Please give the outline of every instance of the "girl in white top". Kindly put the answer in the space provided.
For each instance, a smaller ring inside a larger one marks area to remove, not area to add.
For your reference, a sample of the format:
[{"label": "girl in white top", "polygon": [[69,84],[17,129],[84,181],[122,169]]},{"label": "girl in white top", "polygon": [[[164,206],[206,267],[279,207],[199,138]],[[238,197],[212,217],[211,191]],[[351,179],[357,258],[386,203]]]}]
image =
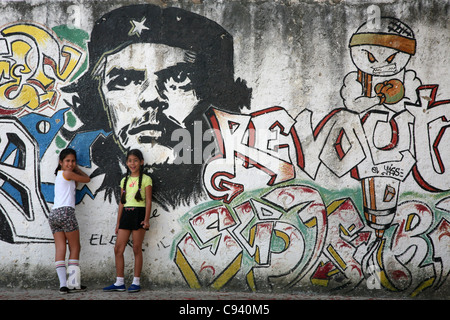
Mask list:
[{"label": "girl in white top", "polygon": [[65,259],[66,253],[66,242],[68,243],[70,253],[68,263],[69,271],[72,267],[79,278],[79,263],[80,247],[79,229],[75,214],[75,200],[76,186],[77,182],[86,183],[90,181],[90,177],[78,168],[76,160],[76,152],[72,149],[68,148],[61,151],[59,157],[59,164],[55,171],[56,179],[55,178],[54,204],[49,216],[49,224],[52,231],[55,243],[55,261],[56,269],[60,284],[60,293],[66,293],[72,290],[77,291],[85,288],[76,283],[74,287],[67,284]]}]

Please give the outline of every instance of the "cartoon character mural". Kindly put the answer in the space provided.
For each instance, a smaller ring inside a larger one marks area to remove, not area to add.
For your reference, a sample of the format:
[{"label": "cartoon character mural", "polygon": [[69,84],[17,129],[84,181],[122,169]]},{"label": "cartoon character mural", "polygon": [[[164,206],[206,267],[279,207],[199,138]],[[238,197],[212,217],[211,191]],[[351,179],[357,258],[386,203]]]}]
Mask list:
[{"label": "cartoon character mural", "polygon": [[[416,76],[415,71],[406,69],[411,56],[415,54],[416,48],[416,41],[412,30],[398,19],[390,18],[381,18],[378,29],[369,28],[370,23],[365,23],[352,35],[349,46],[352,60],[358,71],[346,74],[341,92],[345,106],[350,109],[356,111],[360,114],[367,132],[372,132],[373,136],[367,138],[370,145],[370,153],[365,163],[359,165],[353,172],[354,176],[361,179],[364,204],[364,213],[367,223],[376,230],[377,237],[381,238],[385,230],[390,227],[395,214],[399,192],[400,183],[408,175],[414,164],[414,157],[409,149],[412,138],[409,133],[408,124],[413,122],[412,116],[406,111],[405,103],[414,103],[417,98],[416,89],[421,85],[421,81]],[[368,168],[370,172],[362,172]]]},{"label": "cartoon character mural", "polygon": [[[450,161],[444,147],[448,138],[449,100],[437,100],[437,85],[423,85],[408,63],[418,48],[412,29],[397,18],[381,18],[378,30],[363,23],[350,38],[349,49],[355,70],[345,75],[340,93],[345,107],[333,109],[313,128],[311,119],[312,111],[307,109],[293,115],[280,105],[248,112],[252,91],[241,78],[235,79],[233,36],[219,24],[201,15],[182,9],[145,4],[120,7],[100,16],[88,37],[87,52],[63,36],[36,24],[13,24],[2,28],[0,42],[0,126],[0,240],[11,243],[51,241],[46,219],[52,199],[52,184],[42,179],[41,166],[61,149],[69,145],[78,151],[80,165],[90,168],[91,176],[102,181],[91,190],[83,185],[77,191],[77,202],[87,196],[96,202],[117,202],[125,152],[136,147],[144,151],[149,172],[153,179],[155,205],[167,211],[185,210],[177,221],[180,231],[173,236],[168,259],[189,287],[220,289],[237,282],[247,290],[296,290],[306,284],[321,289],[350,291],[362,286],[417,295],[429,288],[440,289],[450,274],[449,249],[449,183],[444,165]],[[335,178],[361,181],[361,189],[343,188],[334,191],[316,181],[322,166]],[[402,196],[402,183],[411,175],[424,190],[438,193],[437,200]],[[88,62],[86,71],[81,66],[85,57]]]},{"label": "cartoon character mural", "polygon": [[[410,127],[413,123],[415,128],[421,122],[415,104],[422,104],[423,96],[428,96],[433,103],[437,92],[425,92],[432,88],[437,91],[437,86],[421,86],[421,82],[414,70],[407,70],[407,64],[416,51],[416,42],[413,31],[400,20],[392,18],[381,18],[377,29],[370,28],[368,23],[363,24],[351,38],[349,46],[353,63],[359,69],[346,75],[341,92],[345,106],[360,113],[364,129],[370,149],[365,160],[352,170],[352,176],[361,180],[363,196],[364,216],[368,226],[374,229],[377,239],[365,256],[365,262],[382,268],[375,258],[384,244],[383,235],[397,219],[396,215],[401,182],[411,173],[422,182],[417,173],[416,156],[420,157],[422,152],[414,141],[418,134],[411,134]],[[438,145],[443,132],[445,124],[434,143],[434,151],[438,160],[444,152],[443,145]],[[429,141],[423,141],[425,145],[431,145]],[[441,101],[440,104],[448,104],[448,101]],[[424,209],[419,212],[427,212],[431,209]],[[428,220],[422,217],[424,223]]]},{"label": "cartoon character mural", "polygon": [[[350,39],[351,58],[358,70],[345,76],[341,93],[346,107],[333,110],[311,131],[310,110],[304,110],[294,119],[281,107],[268,108],[246,115],[230,114],[212,107],[207,113],[218,142],[218,153],[206,163],[203,177],[205,187],[210,197],[224,204],[190,210],[190,221],[184,221],[188,231],[178,242],[174,260],[191,288],[205,287],[220,288],[237,278],[244,279],[251,290],[293,288],[308,283],[333,289],[351,290],[365,283],[369,289],[382,287],[393,292],[403,291],[415,297],[429,287],[439,288],[450,274],[439,259],[425,263],[429,246],[423,237],[433,225],[433,211],[426,203],[419,201],[398,202],[401,184],[411,173],[423,189],[434,190],[425,182],[432,180],[425,169],[431,162],[419,166],[420,158],[432,145],[438,165],[445,156],[445,145],[441,141],[448,124],[444,115],[441,125],[430,137],[419,122],[430,123],[419,114],[425,109],[433,109],[432,121],[438,119],[438,114],[445,115],[449,100],[436,101],[437,86],[422,86],[414,71],[405,68],[417,48],[412,30],[398,19],[382,18],[379,30],[368,30],[364,23]],[[314,181],[321,163],[338,177],[348,174],[362,183],[363,220],[351,198],[337,199],[326,207],[322,194],[327,194],[329,190],[296,183],[296,168],[305,171]],[[267,176],[267,187],[255,190],[255,182],[248,178],[260,171]],[[444,218],[437,224],[442,238],[437,242],[448,243],[446,236],[448,220]],[[419,128],[430,141],[416,142],[410,127]],[[438,173],[446,176],[444,168],[440,164]],[[384,234],[392,225],[391,234],[387,239]],[[447,185],[438,190],[449,190]]]}]

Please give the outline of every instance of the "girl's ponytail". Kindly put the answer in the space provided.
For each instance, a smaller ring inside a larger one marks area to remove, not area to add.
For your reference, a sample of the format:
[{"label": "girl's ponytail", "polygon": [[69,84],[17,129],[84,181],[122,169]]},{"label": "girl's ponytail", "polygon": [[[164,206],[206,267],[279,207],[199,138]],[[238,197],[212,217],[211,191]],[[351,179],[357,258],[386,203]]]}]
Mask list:
[{"label": "girl's ponytail", "polygon": [[129,171],[127,168],[127,174],[126,174],[122,188],[121,201],[122,204],[125,204],[126,202],[126,190],[127,182],[129,175]]},{"label": "girl's ponytail", "polygon": [[137,191],[135,196],[135,200],[138,201],[138,202],[144,200],[142,199],[141,190],[143,174],[143,165],[141,165],[140,168],[140,172],[138,186],[138,191]]}]

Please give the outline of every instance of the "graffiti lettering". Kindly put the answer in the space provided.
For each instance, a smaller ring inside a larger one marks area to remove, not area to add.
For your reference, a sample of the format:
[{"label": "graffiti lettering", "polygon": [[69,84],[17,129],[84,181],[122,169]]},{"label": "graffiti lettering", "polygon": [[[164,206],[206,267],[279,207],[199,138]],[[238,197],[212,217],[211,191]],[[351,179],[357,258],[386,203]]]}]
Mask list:
[{"label": "graffiti lettering", "polygon": [[[400,204],[393,224],[396,228],[390,245],[378,238],[370,242],[373,232],[367,230],[358,210],[350,199],[335,200],[326,209],[317,190],[304,185],[281,186],[263,195],[258,199],[252,197],[231,209],[223,205],[194,214],[190,221],[193,232],[187,233],[177,244],[175,262],[191,288],[211,287],[219,289],[226,285],[240,270],[244,272],[248,287],[253,290],[273,290],[301,285],[305,281],[332,289],[353,289],[365,282],[368,289],[386,288],[392,291],[408,291],[412,297],[417,295],[437,282],[441,283],[449,275],[448,264],[439,259],[431,263],[424,263],[428,250],[427,242],[421,237],[430,229],[433,214],[430,208],[422,203],[410,201]],[[431,244],[441,253],[448,244],[448,222],[444,219],[437,228],[430,233]],[[249,268],[243,262],[250,258],[254,261]]]},{"label": "graffiti lettering", "polygon": [[428,233],[428,237],[431,239],[433,247],[433,258],[434,264],[437,270],[436,271],[437,278],[433,284],[438,289],[445,281],[450,273],[450,260],[445,254],[450,246],[450,222],[443,218],[440,222],[432,232]]},{"label": "graffiti lettering", "polygon": [[[242,256],[242,250],[228,230],[228,228],[236,223],[226,207],[218,207],[202,212],[190,220],[190,224],[199,243],[194,239],[194,235],[190,234],[186,234],[177,247],[176,260],[177,265],[188,283],[193,288],[199,288],[203,286],[210,286],[217,289],[221,288],[225,284],[236,274],[240,267]],[[194,261],[189,260],[191,256],[196,256],[199,258]]]},{"label": "graffiti lettering", "polygon": [[[91,234],[90,238],[89,239],[89,244],[93,246],[98,246],[113,245],[114,247],[116,240],[117,236],[115,235],[109,235],[95,234]],[[132,248],[133,246],[131,238],[127,243],[127,247],[128,246]],[[143,252],[146,249],[142,249]]]},{"label": "graffiti lettering", "polygon": [[41,27],[29,24],[15,24],[1,30],[0,47],[0,114],[13,114],[19,116],[32,110],[36,110],[48,106],[54,109],[57,104],[58,94],[56,89],[57,81],[64,83],[79,66],[83,55],[80,50],[71,45],[65,44],[60,47],[59,41],[52,34]]},{"label": "graffiti lettering", "polygon": [[449,135],[447,130],[450,126],[450,100],[435,101],[438,89],[438,85],[428,85],[417,88],[417,94],[419,101],[419,105],[411,105],[407,107],[408,111],[415,117],[414,125],[415,137],[414,142],[416,150],[416,164],[413,169],[413,173],[416,180],[422,188],[431,191],[442,191],[449,190],[450,186],[450,171],[444,168],[450,164],[449,153],[445,152],[449,143]]},{"label": "graffiti lettering", "polygon": [[[332,41],[342,41],[343,32],[334,33],[334,26],[317,24],[315,35],[289,24],[301,24],[301,16],[289,16],[298,10],[317,11],[314,5],[278,12],[283,4],[276,1],[262,7],[251,4],[259,12],[286,17],[280,37],[262,33],[269,19],[258,26],[257,38],[276,42],[276,50],[254,45],[255,34],[240,33],[240,19],[229,25],[229,31],[206,17],[176,7],[142,4],[119,7],[101,17],[84,17],[83,5],[52,6],[56,14],[47,17],[54,29],[28,22],[10,23],[0,28],[0,244],[5,270],[13,270],[23,260],[40,264],[38,269],[53,267],[52,260],[26,256],[36,241],[49,252],[53,239],[47,219],[54,195],[54,168],[60,151],[69,146],[77,151],[77,165],[87,168],[93,182],[76,188],[76,203],[86,237],[81,237],[90,258],[105,252],[113,263],[112,249],[116,242],[112,224],[108,235],[100,232],[116,211],[121,192],[119,182],[126,169],[126,150],[137,147],[144,153],[144,169],[154,181],[151,218],[157,218],[145,240],[148,251],[142,271],[152,281],[177,282],[192,288],[245,288],[249,290],[288,291],[307,287],[329,292],[350,291],[358,288],[417,296],[426,291],[446,289],[450,272],[450,199],[449,154],[450,100],[438,100],[449,85],[443,71],[441,92],[435,84],[424,85],[417,74],[440,78],[440,70],[429,70],[443,54],[420,52],[416,57],[416,39],[411,28],[398,19],[382,17],[380,6],[347,6],[344,11],[348,16],[364,15],[362,25],[346,40],[353,70],[342,71],[346,49],[343,42],[329,51],[330,35],[338,35]],[[419,22],[418,30],[433,30],[427,42],[444,44],[445,33],[428,15],[417,20],[410,14],[408,19]],[[334,68],[304,63],[311,43],[323,62],[336,63]],[[69,270],[69,284],[79,284],[75,268]],[[278,72],[265,66],[279,60],[283,68]],[[5,13],[21,10],[29,5],[9,6]],[[96,21],[90,34],[84,30],[87,21]],[[198,8],[202,13],[211,10],[211,4],[203,3]],[[57,25],[52,16],[67,18],[64,25]],[[332,10],[326,10],[328,22],[335,18]],[[334,81],[335,88],[326,88],[323,81]],[[252,84],[262,87],[249,88],[239,72]],[[236,71],[233,57],[242,58]],[[278,96],[256,96],[263,91]],[[328,92],[340,88],[340,97]],[[234,43],[233,32],[240,35]],[[26,243],[23,247],[9,244]]]},{"label": "graffiti lettering", "polygon": [[[358,115],[345,109],[337,109],[324,118],[314,130],[311,129],[310,111],[306,110],[292,120],[284,109],[279,108],[263,110],[250,116],[229,114],[215,109],[210,109],[209,118],[217,138],[220,152],[206,164],[204,182],[210,196],[214,199],[223,199],[227,204],[245,190],[245,182],[236,174],[243,169],[257,168],[270,176],[267,186],[293,179],[295,175],[294,164],[314,179],[320,164],[324,165],[339,177],[349,172],[357,179],[376,176],[387,176],[403,181],[414,166],[414,176],[421,186],[429,190],[449,190],[448,179],[441,179],[447,175],[444,164],[449,162],[443,149],[448,137],[445,133],[448,126],[448,101],[433,101],[437,88],[433,86],[431,95],[433,99],[431,103],[427,103],[427,112],[419,112],[417,105],[408,108],[416,120],[407,112],[398,113],[392,120],[387,121],[387,114],[380,112],[370,113],[361,121]],[[414,122],[417,132],[422,132],[415,141],[416,153],[414,158],[409,150],[411,138],[409,127]],[[238,166],[237,160],[241,160],[242,166]],[[434,126],[422,125],[432,122]],[[425,170],[431,166],[435,171]],[[420,92],[428,88],[418,88]],[[276,139],[270,139],[271,135],[275,135]]]},{"label": "graffiti lettering", "polygon": [[219,153],[209,162],[205,169],[204,178],[206,182],[205,186],[210,196],[214,199],[222,199],[229,204],[243,189],[245,183],[236,174],[238,159],[244,168],[256,168],[269,175],[268,186],[295,178],[294,167],[280,150],[288,146],[283,143],[274,143],[272,135],[278,133],[278,137],[287,136],[294,122],[287,114],[284,109],[277,108],[262,112],[257,115],[266,118],[270,112],[274,112],[273,117],[274,121],[268,122],[262,122],[247,115],[234,115],[211,108],[208,116],[215,131],[218,144]]},{"label": "graffiti lettering", "polygon": [[99,234],[92,234],[89,240],[89,244],[92,245],[106,245],[110,244],[114,245],[115,244],[116,236],[106,236]]},{"label": "graffiti lettering", "polygon": [[38,157],[38,147],[34,138],[29,135],[25,127],[15,119],[2,118],[0,122],[2,130],[0,130],[0,220],[4,221],[0,234],[0,239],[4,241],[13,242],[21,241],[44,242],[52,241],[52,237],[48,225],[47,219],[49,210],[42,196],[39,185],[39,167],[36,160]]}]

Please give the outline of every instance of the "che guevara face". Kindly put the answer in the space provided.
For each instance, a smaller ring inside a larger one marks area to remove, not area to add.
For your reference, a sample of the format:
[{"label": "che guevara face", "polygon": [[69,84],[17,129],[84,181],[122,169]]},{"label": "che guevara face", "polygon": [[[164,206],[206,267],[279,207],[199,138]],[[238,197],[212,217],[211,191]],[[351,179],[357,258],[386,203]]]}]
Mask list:
[{"label": "che guevara face", "polygon": [[184,120],[192,111],[199,101],[190,78],[192,65],[186,61],[186,51],[182,49],[154,43],[134,43],[117,52],[106,57],[102,66],[101,94],[108,110],[109,117],[114,133],[124,149],[135,148],[141,149],[144,154],[148,164],[157,163],[172,162],[173,158],[172,148],[177,142],[171,141],[172,132],[176,129],[184,127]]}]

